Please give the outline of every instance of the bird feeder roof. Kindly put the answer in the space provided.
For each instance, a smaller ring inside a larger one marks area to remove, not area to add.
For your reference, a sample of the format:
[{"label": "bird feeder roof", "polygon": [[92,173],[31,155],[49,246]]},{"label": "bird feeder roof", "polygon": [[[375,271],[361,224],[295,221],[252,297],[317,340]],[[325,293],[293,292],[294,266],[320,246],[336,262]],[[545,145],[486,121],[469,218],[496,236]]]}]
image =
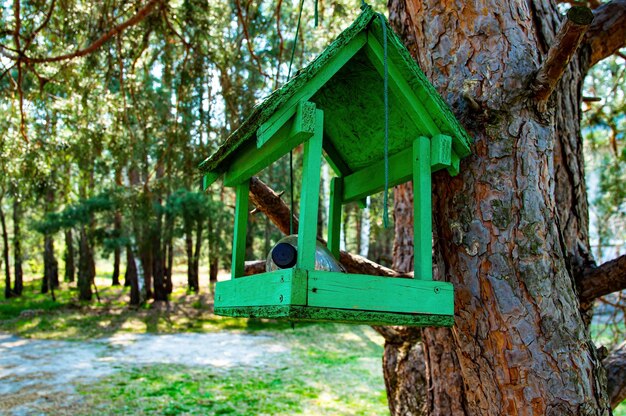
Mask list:
[{"label": "bird feeder roof", "polygon": [[469,155],[471,139],[423,73],[385,19],[381,19],[369,6],[365,6],[358,18],[344,31],[314,60],[281,88],[276,90],[257,106],[237,130],[230,135],[214,153],[200,164],[200,169],[216,177],[225,172],[236,157],[239,149],[253,145],[271,119],[290,117],[301,102],[309,101],[324,112],[324,148],[327,159],[338,173],[346,175],[380,161],[384,153],[384,44],[383,23],[386,29],[389,96],[389,156],[409,147],[415,138],[420,136],[431,137],[442,134],[452,137],[452,149],[460,159]]}]

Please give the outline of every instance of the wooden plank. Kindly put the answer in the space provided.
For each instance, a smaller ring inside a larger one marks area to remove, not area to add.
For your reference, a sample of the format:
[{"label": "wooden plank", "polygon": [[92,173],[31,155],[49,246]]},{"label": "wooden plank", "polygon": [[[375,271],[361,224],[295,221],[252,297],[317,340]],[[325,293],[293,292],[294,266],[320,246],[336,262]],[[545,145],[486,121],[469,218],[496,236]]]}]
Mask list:
[{"label": "wooden plank", "polygon": [[223,281],[217,283],[215,291],[215,307],[251,306],[270,305],[288,305],[292,303],[292,290],[294,273],[294,269],[284,269],[270,272]]},{"label": "wooden plank", "polygon": [[452,138],[449,136],[440,134],[434,136],[430,139],[431,159],[431,173],[451,166],[452,162]]},{"label": "wooden plank", "polygon": [[315,104],[309,103],[298,106],[299,110],[302,114],[297,114],[280,127],[270,138],[265,141],[261,148],[258,148],[254,145],[248,145],[240,151],[230,165],[224,176],[224,186],[234,186],[243,181],[247,180],[252,176],[268,166],[297,146],[312,136],[314,127],[314,121],[308,113]]},{"label": "wooden plank", "polygon": [[414,197],[414,278],[422,280],[432,280],[432,218],[431,173],[431,163],[430,158],[431,152],[429,139],[425,137],[419,137],[413,143],[413,175]]},{"label": "wooden plank", "polygon": [[340,237],[341,223],[342,205],[343,183],[343,179],[339,177],[336,177],[331,180],[330,191],[330,201],[328,225],[328,237],[327,246],[330,251],[337,260],[339,259],[340,251]]},{"label": "wooden plank", "polygon": [[329,137],[325,135],[323,145],[323,149],[325,153],[325,158],[337,176],[347,176],[352,172],[345,162],[343,160],[336,149]]},{"label": "wooden plank", "polygon": [[434,281],[398,278],[319,271],[309,271],[308,306],[358,310],[441,315],[452,315],[454,311],[454,295],[452,283]]},{"label": "wooden plank", "polygon": [[215,314],[236,317],[247,317],[277,319],[300,322],[333,322],[362,325],[397,325],[421,327],[451,327],[454,323],[454,315],[413,314],[354,310],[301,306],[251,306],[247,307],[215,307]]},{"label": "wooden plank", "polygon": [[291,125],[290,136],[302,133],[313,133],[316,104],[308,101],[301,101],[294,106],[288,112],[281,114],[281,117],[277,118],[272,117],[270,120],[262,125],[257,133],[257,148],[261,148],[266,143],[279,131],[284,124],[291,120]]},{"label": "wooden plank", "polygon": [[274,111],[273,115],[276,119],[284,117],[283,113],[289,113],[294,106],[299,102],[308,100],[329,80],[358,52],[363,48],[367,41],[367,36],[365,32],[361,32],[354,36],[354,38],[341,48],[333,58],[325,63],[309,81],[298,90],[294,94],[288,101],[279,108]]},{"label": "wooden plank", "polygon": [[[415,95],[411,87],[404,78],[392,59],[388,59],[389,86],[391,91],[397,98],[403,102],[406,108],[412,110],[407,112],[416,125],[420,126],[428,131],[429,135],[433,136],[441,132],[432,119],[428,111],[423,104]],[[383,48],[374,36],[370,36],[364,49],[366,54],[377,71],[384,77],[384,52]]]},{"label": "wooden plank", "polygon": [[213,172],[209,172],[203,175],[203,182],[202,187],[203,185],[203,190],[207,190],[211,184],[212,184],[219,178],[220,174]]},{"label": "wooden plank", "polygon": [[323,132],[324,123],[323,118],[323,112],[320,110],[316,110],[315,129],[313,135],[304,145],[303,155],[302,184],[300,207],[298,238],[298,268],[306,270],[314,270],[315,266],[315,255],[317,236],[317,225],[319,198],[322,156]]},{"label": "wooden plank", "polygon": [[236,200],[234,224],[234,234],[231,270],[231,278],[233,279],[244,276],[246,242],[247,224],[248,220],[249,190],[249,182],[248,180],[236,186]]},{"label": "wooden plank", "polygon": [[[346,203],[362,199],[369,195],[382,191],[384,187],[384,160],[380,160],[374,164],[351,174],[344,178],[343,196],[343,202]],[[408,181],[412,178],[413,165],[412,160],[412,150],[409,148],[389,157],[389,188]]]}]

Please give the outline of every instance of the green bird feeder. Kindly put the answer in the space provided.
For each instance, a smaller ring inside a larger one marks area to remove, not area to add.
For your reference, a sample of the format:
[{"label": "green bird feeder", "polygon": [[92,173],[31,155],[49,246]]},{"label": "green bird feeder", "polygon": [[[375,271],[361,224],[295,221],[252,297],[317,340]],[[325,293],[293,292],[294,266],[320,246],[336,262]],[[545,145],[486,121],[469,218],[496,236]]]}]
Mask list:
[{"label": "green bird feeder", "polygon": [[[236,198],[231,280],[217,282],[214,309],[216,314],[230,316],[286,319],[296,321],[329,321],[381,325],[453,326],[454,289],[451,283],[432,280],[432,234],[431,173],[445,168],[453,176],[458,174],[460,159],[470,154],[470,138],[424,75],[386,21],[366,5],[358,18],[318,57],[280,89],[273,92],[211,156],[201,163],[205,188],[222,176],[224,185],[235,188]],[[328,233],[328,249],[337,259],[339,254],[341,206],[384,190],[386,174],[389,187],[413,180],[414,186],[414,279],[396,278],[315,270],[315,256],[322,157],[326,159],[337,176],[331,181]],[[243,276],[250,178],[301,144],[304,146],[296,264],[292,267],[250,276]],[[384,147],[385,127],[384,82],[386,76],[388,81],[388,168],[386,172]]]}]

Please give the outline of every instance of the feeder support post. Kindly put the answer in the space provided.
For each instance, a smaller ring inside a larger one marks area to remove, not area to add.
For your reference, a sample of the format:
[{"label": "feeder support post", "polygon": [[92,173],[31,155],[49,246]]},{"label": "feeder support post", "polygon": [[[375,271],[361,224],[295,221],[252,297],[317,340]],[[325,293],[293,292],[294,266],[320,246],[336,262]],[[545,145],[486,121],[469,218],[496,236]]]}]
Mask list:
[{"label": "feeder support post", "polygon": [[343,185],[343,177],[336,177],[331,180],[330,191],[330,201],[328,225],[328,240],[327,247],[336,259],[339,260],[340,256],[340,239],[341,221],[342,207]]},{"label": "feeder support post", "polygon": [[299,219],[298,242],[298,267],[305,270],[314,270],[315,266],[315,255],[317,236],[317,228],[320,182],[322,158],[323,130],[323,110],[315,110],[315,123],[313,135],[304,144],[303,157],[302,184]]},{"label": "feeder support post", "polygon": [[236,204],[235,209],[234,238],[232,248],[231,278],[233,279],[244,276],[247,226],[248,218],[249,196],[249,179],[247,179],[236,186]]},{"label": "feeder support post", "polygon": [[431,185],[431,152],[430,139],[423,137],[418,137],[413,143],[413,158],[414,214],[414,278],[421,280],[432,280],[432,208]]}]

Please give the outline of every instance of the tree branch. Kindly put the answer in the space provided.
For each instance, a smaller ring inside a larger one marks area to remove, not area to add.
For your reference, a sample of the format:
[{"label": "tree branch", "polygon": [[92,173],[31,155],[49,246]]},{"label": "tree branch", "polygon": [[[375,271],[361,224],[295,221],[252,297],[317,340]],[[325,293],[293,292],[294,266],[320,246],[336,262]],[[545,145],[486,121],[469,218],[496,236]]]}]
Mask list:
[{"label": "tree branch", "polygon": [[559,30],[543,64],[536,75],[531,87],[537,100],[541,104],[546,102],[552,93],[581,42],[585,33],[593,20],[594,14],[588,7],[577,7],[569,8],[565,21]]},{"label": "tree branch", "polygon": [[[72,53],[51,57],[29,57],[24,55],[21,59],[26,62],[33,63],[44,63],[57,62],[84,56],[89,54],[95,51],[114,36],[122,32],[127,28],[140,22],[150,14],[157,4],[161,3],[164,0],[151,0],[132,17],[116,26],[112,28],[86,48],[78,50]],[[13,57],[4,53],[2,54],[8,57],[8,58],[13,59]]]},{"label": "tree branch", "polygon": [[587,269],[580,278],[576,280],[581,303],[588,303],[599,297],[615,292],[626,289],[626,255],[622,255],[616,259],[612,260],[594,268]]},{"label": "tree branch", "polygon": [[590,46],[591,52],[589,66],[592,66],[601,60],[617,52],[621,48],[626,46],[626,0],[614,0],[604,4],[594,11],[594,20],[585,37],[585,42]]},{"label": "tree branch", "polygon": [[[252,177],[250,181],[250,188],[249,195],[251,200],[261,212],[263,212],[278,228],[283,234],[289,234],[289,218],[291,213],[287,205],[281,200],[279,195],[256,177]],[[411,277],[411,274],[405,273],[401,273],[373,262],[363,257],[343,251],[341,251],[339,261],[350,273],[354,273],[393,277]],[[294,215],[293,220],[294,233],[298,231],[298,220]],[[325,244],[324,239],[318,235],[318,240]]]},{"label": "tree branch", "polygon": [[626,399],[626,341],[625,341],[612,351],[608,357],[603,360],[603,364],[607,372],[607,387],[611,408],[616,408],[620,403]]}]

